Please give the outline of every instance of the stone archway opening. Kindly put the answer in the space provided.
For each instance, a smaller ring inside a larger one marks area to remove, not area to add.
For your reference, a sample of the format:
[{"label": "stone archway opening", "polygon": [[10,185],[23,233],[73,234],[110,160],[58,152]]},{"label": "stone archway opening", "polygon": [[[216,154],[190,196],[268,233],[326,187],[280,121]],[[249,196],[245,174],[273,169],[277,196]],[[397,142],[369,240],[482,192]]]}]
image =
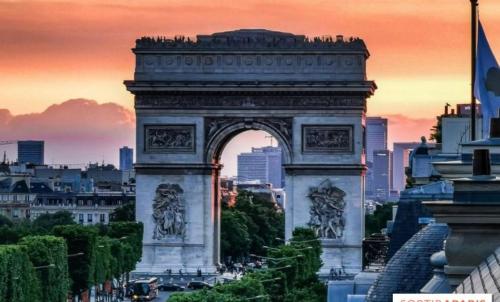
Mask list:
[{"label": "stone archway opening", "polygon": [[228,269],[235,269],[235,264],[250,261],[254,261],[258,259],[249,255],[266,255],[268,247],[282,244],[280,238],[284,238],[285,219],[284,213],[286,201],[285,172],[283,166],[284,150],[276,138],[265,131],[259,130],[246,130],[230,138],[226,143],[219,156],[215,159],[222,167],[220,174],[218,191],[216,195],[220,197],[220,234],[216,234],[219,238],[220,263],[224,264]]}]

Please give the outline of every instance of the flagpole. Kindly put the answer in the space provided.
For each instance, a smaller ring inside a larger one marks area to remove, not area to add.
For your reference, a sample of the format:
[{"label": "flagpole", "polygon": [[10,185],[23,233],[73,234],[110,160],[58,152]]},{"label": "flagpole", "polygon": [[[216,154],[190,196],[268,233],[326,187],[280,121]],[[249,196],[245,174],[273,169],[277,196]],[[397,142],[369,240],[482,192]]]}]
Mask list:
[{"label": "flagpole", "polygon": [[475,76],[476,68],[476,60],[477,38],[477,12],[478,0],[470,0],[471,4],[471,91],[470,89],[471,95],[471,128],[470,126],[471,132],[471,139],[473,142],[476,138],[476,99],[474,95]]}]

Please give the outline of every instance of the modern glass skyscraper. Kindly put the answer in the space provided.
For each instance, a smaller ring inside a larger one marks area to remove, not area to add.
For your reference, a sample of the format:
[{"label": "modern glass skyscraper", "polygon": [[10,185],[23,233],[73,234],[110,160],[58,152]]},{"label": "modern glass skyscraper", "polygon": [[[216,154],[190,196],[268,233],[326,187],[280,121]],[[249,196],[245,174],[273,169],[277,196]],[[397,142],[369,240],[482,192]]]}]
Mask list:
[{"label": "modern glass skyscraper", "polygon": [[30,140],[26,141],[17,141],[18,155],[18,163],[28,163],[40,165],[44,165],[44,141],[39,141]]},{"label": "modern glass skyscraper", "polygon": [[252,151],[248,153],[242,153],[238,155],[238,179],[243,181],[252,180],[259,180],[262,184],[271,183],[274,188],[280,188],[283,186],[282,177],[282,148],[269,146],[268,147],[256,148],[252,148]]},{"label": "modern glass skyscraper", "polygon": [[131,171],[133,168],[133,149],[126,146],[120,148],[120,162],[119,166],[120,170],[125,171]]},{"label": "modern glass skyscraper", "polygon": [[375,150],[373,153],[373,166],[372,170],[373,184],[373,189],[372,193],[375,198],[384,201],[388,199],[390,192],[391,188],[392,174],[392,152],[389,150]]},{"label": "modern glass skyscraper", "polygon": [[373,152],[377,150],[387,150],[387,142],[388,134],[387,127],[388,123],[386,118],[378,117],[366,117],[366,151],[367,161],[373,163]]}]

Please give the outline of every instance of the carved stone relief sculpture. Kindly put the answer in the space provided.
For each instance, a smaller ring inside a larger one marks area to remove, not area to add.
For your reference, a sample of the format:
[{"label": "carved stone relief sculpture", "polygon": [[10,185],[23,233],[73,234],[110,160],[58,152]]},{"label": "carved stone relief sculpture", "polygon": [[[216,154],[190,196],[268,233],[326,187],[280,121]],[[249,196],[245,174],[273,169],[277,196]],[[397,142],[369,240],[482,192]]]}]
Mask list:
[{"label": "carved stone relief sculpture", "polygon": [[353,153],[353,126],[347,125],[304,125],[302,131],[302,149],[304,153]]},{"label": "carved stone relief sculpture", "polygon": [[332,185],[331,181],[328,179],[321,183],[318,187],[311,187],[308,196],[311,202],[310,213],[310,220],[308,224],[312,229],[314,229],[318,237],[326,239],[337,239],[343,236],[345,225],[344,213],[346,204],[344,200],[346,193],[342,190]]},{"label": "carved stone relief sculpture", "polygon": [[145,128],[145,151],[152,153],[167,153],[190,152],[195,152],[195,125],[147,125]]},{"label": "carved stone relief sculpture", "polygon": [[160,240],[167,238],[184,237],[186,226],[185,217],[185,207],[183,197],[183,189],[177,184],[161,184],[156,188],[155,197],[153,201],[153,212],[152,216],[154,223],[153,239]]}]

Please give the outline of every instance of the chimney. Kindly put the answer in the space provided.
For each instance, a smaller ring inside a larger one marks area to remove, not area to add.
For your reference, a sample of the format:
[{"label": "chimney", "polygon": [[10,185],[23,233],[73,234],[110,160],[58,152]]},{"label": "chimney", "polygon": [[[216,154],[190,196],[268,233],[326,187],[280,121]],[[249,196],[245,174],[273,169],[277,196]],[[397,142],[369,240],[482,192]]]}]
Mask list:
[{"label": "chimney", "polygon": [[500,118],[496,117],[490,119],[490,138],[500,138]]},{"label": "chimney", "polygon": [[448,111],[448,105],[445,105],[445,108],[444,115],[447,116],[449,112]]},{"label": "chimney", "polygon": [[490,156],[489,149],[476,149],[474,150],[473,159],[473,176],[489,176],[491,175],[491,171]]}]

